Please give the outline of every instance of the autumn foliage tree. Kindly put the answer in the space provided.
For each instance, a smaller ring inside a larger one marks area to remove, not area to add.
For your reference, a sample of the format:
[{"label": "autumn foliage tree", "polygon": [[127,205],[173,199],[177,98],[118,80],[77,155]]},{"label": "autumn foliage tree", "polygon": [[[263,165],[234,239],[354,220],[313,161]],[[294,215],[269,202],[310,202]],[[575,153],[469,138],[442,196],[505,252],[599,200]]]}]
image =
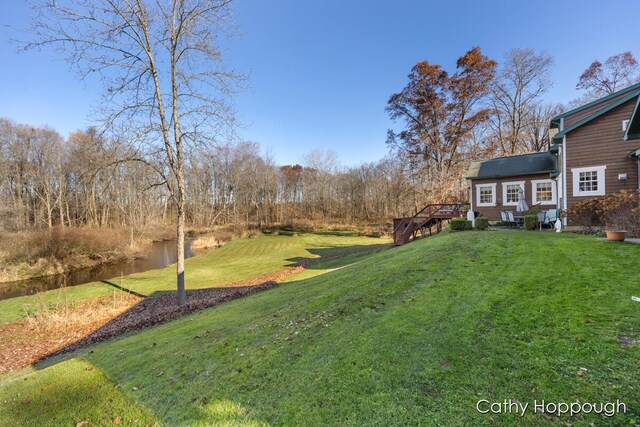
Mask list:
[{"label": "autumn foliage tree", "polygon": [[640,80],[640,68],[636,59],[632,53],[630,51],[611,56],[603,63],[598,60],[594,61],[580,76],[576,88],[587,91],[587,97],[590,99],[596,99],[613,93],[623,88],[639,82]]},{"label": "autumn foliage tree", "polygon": [[401,92],[392,95],[388,101],[387,110],[392,120],[404,122],[404,129],[399,132],[388,131],[388,143],[414,158],[418,158],[427,171],[434,179],[445,180],[451,175],[459,174],[469,143],[476,128],[489,120],[490,110],[481,104],[489,92],[495,76],[497,63],[483,55],[479,47],[474,47],[457,60],[455,73],[450,74],[439,65],[423,61],[415,65],[408,77],[410,81]]}]

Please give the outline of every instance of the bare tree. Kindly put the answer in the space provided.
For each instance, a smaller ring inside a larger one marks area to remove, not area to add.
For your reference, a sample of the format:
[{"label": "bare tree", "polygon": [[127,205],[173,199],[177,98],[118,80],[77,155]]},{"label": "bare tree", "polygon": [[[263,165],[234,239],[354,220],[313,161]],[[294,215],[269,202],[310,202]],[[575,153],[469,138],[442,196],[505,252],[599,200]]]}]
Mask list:
[{"label": "bare tree", "polygon": [[304,173],[303,178],[306,187],[305,196],[310,215],[319,214],[324,218],[330,218],[332,214],[332,197],[335,192],[335,184],[334,179],[339,167],[337,153],[331,150],[322,150],[316,149],[304,156]]},{"label": "bare tree", "polygon": [[130,135],[130,141],[146,148],[147,156],[134,159],[146,163],[160,175],[177,209],[177,283],[179,304],[185,304],[184,254],[186,190],[185,181],[185,145],[196,146],[215,139],[233,124],[233,117],[228,101],[240,76],[223,68],[222,52],[217,44],[219,35],[232,32],[230,0],[182,0],[160,1],[136,0],[44,0],[36,6],[38,12],[31,29],[36,38],[24,47],[28,49],[52,46],[76,68],[81,78],[99,74],[106,89],[102,112],[108,124]]},{"label": "bare tree", "polygon": [[557,104],[539,104],[529,110],[527,123],[524,129],[522,142],[524,151],[529,152],[540,152],[548,149],[550,141],[549,136],[549,124],[551,119],[564,111],[563,105]]},{"label": "bare tree", "polygon": [[538,130],[537,122],[542,102],[542,95],[551,87],[552,83],[549,73],[554,62],[552,57],[544,52],[538,53],[531,49],[516,49],[509,51],[493,86],[491,100],[493,108],[493,117],[491,123],[492,133],[496,144],[502,153],[511,155],[530,150],[525,141],[533,125]]},{"label": "bare tree", "polygon": [[[385,223],[389,218],[415,213],[424,203],[465,197],[460,191],[461,171],[447,175],[417,167],[418,160],[403,152],[394,153],[378,162],[343,168],[334,152],[314,151],[305,157],[305,165],[277,166],[268,151],[263,153],[257,142],[226,142],[204,153],[198,150],[186,150],[185,184],[187,193],[186,223],[194,228],[233,224],[234,234],[245,226],[272,227],[275,223],[309,226],[309,219],[340,224],[368,222]],[[162,230],[167,218],[176,217],[177,208],[168,204],[170,193],[165,185],[157,185],[157,173],[142,162],[114,162],[113,159],[133,158],[139,154],[128,144],[90,127],[72,133],[65,142],[51,128],[26,125],[0,118],[0,230],[15,231],[48,230],[60,226],[102,228],[107,233],[128,230],[131,244]],[[477,157],[473,151],[466,150],[463,155]]]},{"label": "bare tree", "polygon": [[630,51],[611,56],[603,63],[598,60],[594,61],[581,75],[575,88],[587,91],[585,100],[590,100],[599,98],[613,93],[623,88],[639,82],[640,80],[640,68],[637,61],[632,53]]}]

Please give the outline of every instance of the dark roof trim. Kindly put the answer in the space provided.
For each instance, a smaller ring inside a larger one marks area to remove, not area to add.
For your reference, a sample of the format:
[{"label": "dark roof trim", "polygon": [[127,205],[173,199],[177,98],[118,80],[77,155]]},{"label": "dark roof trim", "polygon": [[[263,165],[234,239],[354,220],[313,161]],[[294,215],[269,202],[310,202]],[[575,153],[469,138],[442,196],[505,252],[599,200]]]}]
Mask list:
[{"label": "dark roof trim", "polygon": [[493,179],[508,178],[520,176],[530,176],[535,175],[552,174],[558,171],[555,170],[543,170],[541,171],[521,173],[508,174],[508,175],[504,174],[478,177],[479,176],[465,177],[470,180],[479,179]]},{"label": "dark roof trim", "polygon": [[560,140],[568,133],[602,115],[627,102],[640,94],[640,91],[635,91],[628,95],[613,103],[602,109],[597,111],[593,114],[578,122],[564,130],[557,133],[554,137],[555,140]]},{"label": "dark roof trim", "polygon": [[640,96],[639,96],[628,124],[625,132],[624,139],[626,141],[640,138],[640,123],[638,123],[638,119],[637,115],[640,102]]},{"label": "dark roof trim", "polygon": [[640,159],[640,148],[637,149],[633,151],[629,154],[629,157],[638,159],[639,157]]},{"label": "dark roof trim", "polygon": [[554,117],[551,121],[556,122],[561,118],[563,118],[591,107],[603,102],[624,94],[635,90],[640,88],[640,83],[638,83],[633,85],[591,102],[581,106],[558,115]]}]

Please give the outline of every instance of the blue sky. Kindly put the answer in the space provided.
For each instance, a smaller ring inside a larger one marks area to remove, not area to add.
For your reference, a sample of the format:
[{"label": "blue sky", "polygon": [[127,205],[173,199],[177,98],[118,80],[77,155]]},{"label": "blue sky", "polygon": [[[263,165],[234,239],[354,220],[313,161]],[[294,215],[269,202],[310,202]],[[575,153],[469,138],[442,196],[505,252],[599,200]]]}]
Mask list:
[{"label": "blue sky", "polygon": [[[343,164],[352,165],[379,159],[386,154],[386,131],[392,124],[384,110],[389,95],[402,89],[412,65],[422,60],[438,63],[451,70],[457,58],[473,46],[480,46],[487,55],[499,61],[511,47],[528,47],[549,52],[556,60],[552,75],[556,85],[547,95],[548,101],[566,103],[580,95],[575,89],[578,75],[594,60],[629,50],[640,56],[637,18],[640,14],[640,2],[635,0],[608,2],[586,0],[576,1],[408,1],[351,1],[237,0],[236,15],[244,35],[234,39],[227,53],[227,63],[233,68],[250,74],[250,88],[236,99],[238,116],[245,125],[239,132],[245,139],[256,141],[272,151],[279,164],[300,162],[304,154],[318,147],[337,151]],[[50,125],[64,135],[90,124],[88,114],[100,97],[101,87],[97,81],[77,82],[65,63],[46,51],[17,54],[15,45],[9,43],[5,25],[25,26],[31,12],[24,2],[13,1],[3,5],[0,22],[3,27],[0,43],[0,116],[35,125]]]}]

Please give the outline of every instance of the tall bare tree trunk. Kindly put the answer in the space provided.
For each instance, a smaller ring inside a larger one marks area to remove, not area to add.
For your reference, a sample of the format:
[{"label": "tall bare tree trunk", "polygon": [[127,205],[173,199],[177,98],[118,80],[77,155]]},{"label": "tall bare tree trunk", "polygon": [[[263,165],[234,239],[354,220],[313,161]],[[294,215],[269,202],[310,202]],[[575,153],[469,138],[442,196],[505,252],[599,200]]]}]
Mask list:
[{"label": "tall bare tree trunk", "polygon": [[177,236],[177,280],[178,302],[179,305],[183,305],[186,301],[185,280],[184,274],[185,270],[185,253],[184,255],[185,239],[184,227],[185,225],[185,197],[184,180],[178,180],[178,200],[177,207],[178,213]]}]

